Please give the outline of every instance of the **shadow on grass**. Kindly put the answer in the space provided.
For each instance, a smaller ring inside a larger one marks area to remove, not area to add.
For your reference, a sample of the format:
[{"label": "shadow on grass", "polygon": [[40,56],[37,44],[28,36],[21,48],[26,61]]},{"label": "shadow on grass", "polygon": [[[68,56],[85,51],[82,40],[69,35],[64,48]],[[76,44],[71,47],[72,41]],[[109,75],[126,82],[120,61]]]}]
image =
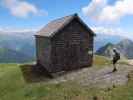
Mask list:
[{"label": "shadow on grass", "polygon": [[52,77],[43,67],[35,65],[30,65],[26,64],[28,65],[24,64],[26,65],[21,65],[20,67],[25,81],[28,83],[32,83],[36,82],[47,81],[52,78]]}]

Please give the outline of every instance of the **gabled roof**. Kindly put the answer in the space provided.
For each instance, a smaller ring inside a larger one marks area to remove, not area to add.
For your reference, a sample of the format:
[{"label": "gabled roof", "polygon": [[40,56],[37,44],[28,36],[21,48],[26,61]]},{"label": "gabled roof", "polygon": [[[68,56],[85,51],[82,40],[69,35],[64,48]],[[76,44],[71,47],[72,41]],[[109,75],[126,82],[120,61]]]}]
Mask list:
[{"label": "gabled roof", "polygon": [[68,16],[67,16],[54,20],[49,23],[38,32],[37,32],[36,36],[40,36],[51,37],[53,36],[66,26],[68,24],[75,18],[78,18],[78,19],[81,23],[82,24],[89,30],[87,31],[90,31],[92,35],[95,35],[91,29],[80,19],[77,14],[73,14]]}]

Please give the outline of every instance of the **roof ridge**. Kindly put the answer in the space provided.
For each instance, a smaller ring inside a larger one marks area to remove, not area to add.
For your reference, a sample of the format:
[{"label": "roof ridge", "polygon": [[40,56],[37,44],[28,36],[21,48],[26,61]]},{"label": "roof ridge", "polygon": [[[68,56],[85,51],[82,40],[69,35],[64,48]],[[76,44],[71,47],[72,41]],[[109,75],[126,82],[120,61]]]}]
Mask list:
[{"label": "roof ridge", "polygon": [[61,25],[63,26],[59,26],[61,27],[54,32],[53,33],[51,36],[51,38],[54,34],[55,33],[59,31],[59,30],[63,28],[76,16],[78,15],[74,14],[73,15],[69,15],[61,18],[60,19],[56,19],[58,20],[63,19],[67,17],[72,17]]},{"label": "roof ridge", "polygon": [[47,37],[53,36],[53,34],[57,32],[59,30],[61,29],[59,28],[63,28],[67,23],[69,23],[74,17],[79,16],[75,13],[67,16],[61,17],[51,21],[47,24],[39,31],[36,33],[39,33],[35,36],[43,34],[45,36],[49,36]]},{"label": "roof ridge", "polygon": [[94,33],[90,30],[92,29],[89,29],[87,25],[81,20],[77,13],[76,13],[62,17],[56,19],[51,21],[47,24],[39,31],[38,30],[37,35],[34,36],[42,36],[51,37],[55,35],[56,33],[62,29],[68,24],[75,18],[77,18],[80,22],[82,24],[90,31],[92,32],[90,33]]},{"label": "roof ridge", "polygon": [[50,21],[49,23],[53,22],[54,21],[66,18],[66,17],[70,17],[71,15],[71,17],[78,16],[78,14],[76,13],[75,13],[61,17],[56,18]]}]

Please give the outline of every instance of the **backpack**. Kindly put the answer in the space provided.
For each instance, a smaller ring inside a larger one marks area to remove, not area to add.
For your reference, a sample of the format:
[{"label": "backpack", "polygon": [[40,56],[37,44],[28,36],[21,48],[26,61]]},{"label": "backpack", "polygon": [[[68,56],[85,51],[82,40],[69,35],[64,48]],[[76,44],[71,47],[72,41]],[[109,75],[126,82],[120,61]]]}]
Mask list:
[{"label": "backpack", "polygon": [[119,60],[120,58],[120,53],[116,52],[115,55],[116,59]]}]

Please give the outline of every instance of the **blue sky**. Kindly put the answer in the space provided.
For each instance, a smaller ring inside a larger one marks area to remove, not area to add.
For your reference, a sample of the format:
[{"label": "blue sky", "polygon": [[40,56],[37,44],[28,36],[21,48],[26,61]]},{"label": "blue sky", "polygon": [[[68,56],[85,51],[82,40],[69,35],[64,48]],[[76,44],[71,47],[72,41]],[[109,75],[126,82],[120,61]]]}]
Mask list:
[{"label": "blue sky", "polygon": [[0,18],[0,28],[1,30],[8,29],[16,30],[21,29],[38,29],[46,24],[51,20],[67,15],[73,14],[74,13],[78,13],[79,15],[84,21],[89,26],[96,32],[98,33],[102,33],[114,35],[120,35],[128,37],[133,37],[133,10],[132,3],[133,5],[133,0],[0,0],[0,13],[1,11]]},{"label": "blue sky", "polygon": [[[21,28],[26,27],[24,28],[31,27],[37,27],[43,25],[44,25],[50,21],[51,20],[67,15],[74,13],[79,13],[81,16],[81,8],[87,4],[88,4],[88,1],[80,0],[78,0],[78,2],[75,0],[24,0],[27,2],[34,5],[39,9],[44,10],[49,14],[47,15],[43,15],[37,16],[39,15],[33,15],[29,16],[26,18],[15,16],[14,16],[11,14],[9,9],[5,7],[1,6],[0,9],[1,14],[0,19],[0,26],[7,27],[11,27],[9,26],[15,27],[23,27]],[[17,0],[19,1],[21,0]]]}]

